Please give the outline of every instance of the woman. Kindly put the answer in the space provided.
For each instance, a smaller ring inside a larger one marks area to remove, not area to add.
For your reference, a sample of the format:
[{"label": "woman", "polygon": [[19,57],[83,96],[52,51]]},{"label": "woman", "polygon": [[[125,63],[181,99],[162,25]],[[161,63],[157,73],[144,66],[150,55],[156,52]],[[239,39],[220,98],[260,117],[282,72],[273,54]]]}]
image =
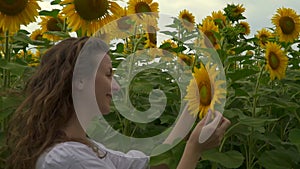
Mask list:
[{"label": "woman", "polygon": [[[77,117],[74,108],[72,96],[72,83],[74,67],[79,54],[86,43],[90,38],[85,37],[81,38],[70,38],[62,41],[48,50],[43,57],[40,66],[36,72],[31,78],[26,88],[28,96],[16,111],[9,127],[8,139],[7,143],[11,153],[7,161],[7,169],[62,169],[67,168],[71,169],[122,168],[145,168],[148,166],[149,158],[139,151],[131,151],[126,154],[107,149],[102,145],[88,138]],[[178,167],[186,169],[195,168],[202,152],[208,149],[218,146],[224,134],[230,123],[225,117],[220,122],[218,127],[211,137],[205,143],[199,144],[198,140],[201,129],[204,124],[204,120],[198,123],[196,127],[191,134]],[[113,80],[112,67],[110,57],[106,54],[104,56],[97,72],[95,83],[97,87],[95,93],[99,108],[102,114],[109,113],[112,91],[117,91],[119,88],[118,84]],[[105,45],[99,38],[93,38],[93,40]]]}]

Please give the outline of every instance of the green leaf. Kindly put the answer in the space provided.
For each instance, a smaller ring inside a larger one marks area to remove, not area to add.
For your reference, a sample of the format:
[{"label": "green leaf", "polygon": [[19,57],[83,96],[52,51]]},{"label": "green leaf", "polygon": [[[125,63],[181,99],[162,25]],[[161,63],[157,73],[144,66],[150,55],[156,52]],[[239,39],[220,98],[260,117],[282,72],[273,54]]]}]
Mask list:
[{"label": "green leaf", "polygon": [[32,41],[26,34],[26,33],[20,31],[14,35],[13,38],[15,41],[23,42],[23,43],[27,44],[32,42]]},{"label": "green leaf", "polygon": [[234,50],[236,54],[238,54],[244,51],[250,50],[254,50],[256,48],[254,46],[246,45],[244,46],[237,47],[232,50]]},{"label": "green leaf", "polygon": [[227,73],[227,78],[228,76],[231,80],[232,78],[232,81],[236,81],[240,79],[242,79],[255,74],[259,72],[259,71],[252,69],[240,69],[242,70],[237,70],[234,72]]},{"label": "green leaf", "polygon": [[0,60],[0,68],[8,70],[12,73],[18,75],[22,75],[24,71],[27,67],[28,66],[20,65],[22,64],[8,62],[4,60]]},{"label": "green leaf", "polygon": [[267,169],[289,169],[294,168],[293,166],[298,164],[296,163],[299,163],[300,157],[298,152],[292,149],[286,149],[280,148],[278,149],[269,151],[265,151],[265,152],[261,154],[258,161],[260,165],[261,165]]},{"label": "green leaf", "polygon": [[165,31],[160,31],[160,33],[162,33],[166,35],[169,35],[173,37],[177,34],[177,32]]},{"label": "green leaf", "polygon": [[56,5],[60,4],[61,0],[55,0],[50,3],[52,5]]},{"label": "green leaf", "polygon": [[239,152],[234,150],[232,150],[225,152],[219,152],[215,149],[207,151],[205,151],[202,156],[203,160],[208,160],[214,162],[216,162],[220,164],[225,167],[230,168],[237,168],[241,166],[244,160],[244,156]]},{"label": "green leaf", "polygon": [[51,16],[55,18],[56,18],[58,14],[60,11],[59,9],[54,9],[50,11],[46,10],[43,10],[39,12],[39,15],[42,16]]},{"label": "green leaf", "polygon": [[265,125],[267,123],[275,122],[279,119],[268,119],[260,118],[256,118],[245,116],[243,117],[242,117],[239,119],[240,123],[251,127],[261,127]]},{"label": "green leaf", "polygon": [[289,134],[289,139],[291,142],[292,143],[296,145],[298,149],[299,153],[300,151],[300,129],[299,129],[295,128],[297,129],[292,129]]}]

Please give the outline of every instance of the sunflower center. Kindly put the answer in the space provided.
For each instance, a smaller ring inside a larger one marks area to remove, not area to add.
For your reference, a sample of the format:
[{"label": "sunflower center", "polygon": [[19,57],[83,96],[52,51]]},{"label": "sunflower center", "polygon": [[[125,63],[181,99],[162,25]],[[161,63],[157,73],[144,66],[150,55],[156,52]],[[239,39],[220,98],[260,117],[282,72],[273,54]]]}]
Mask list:
[{"label": "sunflower center", "polygon": [[0,12],[7,15],[12,16],[14,16],[21,13],[24,10],[28,3],[28,0],[0,0]]},{"label": "sunflower center", "polygon": [[191,17],[189,15],[185,14],[182,16],[183,21],[186,23],[192,23],[193,21]]},{"label": "sunflower center", "polygon": [[157,42],[156,33],[153,32],[157,32],[156,31],[155,27],[151,26],[148,26],[148,34],[149,40],[151,43],[156,45]]},{"label": "sunflower center", "polygon": [[136,4],[135,9],[136,13],[137,13],[152,12],[150,6],[145,2],[140,2]]},{"label": "sunflower center", "polygon": [[35,36],[32,38],[35,40],[43,40],[42,34],[39,34]]},{"label": "sunflower center", "polygon": [[284,34],[291,34],[295,29],[295,24],[294,20],[290,17],[286,16],[282,17],[279,20],[279,25],[281,29]]},{"label": "sunflower center", "polygon": [[60,26],[58,25],[61,24],[62,24],[62,20],[57,18],[50,18],[47,22],[47,30],[50,31],[60,31],[62,30]]},{"label": "sunflower center", "polygon": [[280,63],[280,61],[277,56],[274,52],[270,52],[269,57],[269,64],[272,69],[277,69]]},{"label": "sunflower center", "polygon": [[211,101],[211,95],[210,86],[205,85],[207,84],[202,84],[199,90],[200,100],[200,104],[206,106],[210,105]]},{"label": "sunflower center", "polygon": [[265,45],[266,44],[268,40],[268,36],[264,34],[260,36],[261,42],[261,43]]},{"label": "sunflower center", "polygon": [[204,41],[206,46],[209,47],[214,47],[210,45],[216,45],[217,44],[216,39],[214,35],[211,31],[207,31],[204,33],[206,36],[206,37]]},{"label": "sunflower center", "polygon": [[109,6],[109,2],[106,0],[74,0],[75,10],[78,12],[79,16],[85,20],[91,21],[92,20],[96,20],[101,18],[105,16],[108,12]]}]

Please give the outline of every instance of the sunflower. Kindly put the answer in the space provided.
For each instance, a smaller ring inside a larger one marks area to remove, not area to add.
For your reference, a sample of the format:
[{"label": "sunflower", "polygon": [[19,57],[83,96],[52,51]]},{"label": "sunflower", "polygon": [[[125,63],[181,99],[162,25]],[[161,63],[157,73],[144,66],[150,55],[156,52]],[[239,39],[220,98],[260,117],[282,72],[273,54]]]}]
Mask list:
[{"label": "sunflower", "polygon": [[62,14],[65,14],[65,18],[67,18],[67,23],[70,28],[72,28],[72,31],[76,31],[80,29],[82,30],[82,34],[85,35],[85,34],[89,36],[96,32],[97,30],[103,26],[111,21],[116,19],[120,14],[120,11],[122,11],[122,8],[115,2],[110,1],[106,0],[100,0],[96,1],[92,0],[64,0],[60,3],[63,5],[67,5],[62,9]]},{"label": "sunflower", "polygon": [[194,28],[195,20],[195,18],[192,13],[191,13],[187,10],[185,9],[181,11],[180,12],[178,17],[181,22],[181,23],[185,29],[186,28],[190,33]]},{"label": "sunflower", "polygon": [[298,38],[300,30],[300,17],[293,9],[287,8],[281,8],[277,9],[277,14],[275,14],[272,18],[272,22],[276,27],[276,32],[278,33],[280,42],[281,41],[288,42],[292,42],[296,39]]},{"label": "sunflower", "polygon": [[173,49],[178,47],[178,46],[172,39],[169,39],[165,40],[161,43],[160,48],[161,48],[165,50]]},{"label": "sunflower", "polygon": [[281,79],[285,76],[285,72],[287,67],[288,62],[288,58],[285,54],[284,51],[281,50],[281,46],[273,42],[268,42],[266,45],[266,51],[265,55],[266,61],[266,67],[264,68],[270,72],[270,76],[271,80],[274,80],[276,76],[279,80]]},{"label": "sunflower", "polygon": [[17,32],[20,28],[20,24],[26,25],[25,26],[31,22],[35,22],[38,15],[38,10],[40,10],[40,7],[36,1],[37,0],[9,0],[11,1],[5,0],[1,0],[0,3],[0,28],[2,28],[4,32],[5,31],[9,31],[12,33]]},{"label": "sunflower", "polygon": [[31,33],[30,38],[33,40],[42,40],[43,38],[42,30],[41,29],[37,29],[35,30]]},{"label": "sunflower", "polygon": [[171,52],[174,52],[173,48],[174,49],[178,48],[178,46],[173,40],[169,39],[162,41],[161,45],[158,47],[161,49],[163,49],[163,53],[166,53],[167,54]]},{"label": "sunflower", "polygon": [[39,24],[41,25],[41,31],[42,37],[51,41],[57,41],[63,38],[57,35],[49,34],[46,32],[53,31],[62,31],[62,26],[64,22],[61,16],[59,14],[56,18],[51,16],[49,16],[41,17],[41,21],[42,20]]},{"label": "sunflower", "polygon": [[208,16],[204,19],[207,19],[211,20],[215,22],[215,26],[216,24],[219,28],[223,28],[226,24],[226,17],[221,10],[220,10],[216,12],[214,11],[213,11],[211,16]]},{"label": "sunflower", "polygon": [[133,15],[128,16],[126,8],[123,8],[119,11],[120,15],[117,19],[102,27],[102,31],[108,34],[113,35],[115,36],[111,38],[122,39],[128,37],[128,36],[132,36],[135,32],[135,16]]},{"label": "sunflower", "polygon": [[243,5],[239,4],[237,5],[233,4],[229,4],[224,8],[225,14],[225,16],[227,16],[229,20],[233,22],[237,21],[241,19],[245,19],[245,17],[243,15],[244,10],[245,12],[245,7],[244,9]]},{"label": "sunflower", "polygon": [[40,59],[41,55],[39,50],[38,50],[34,53],[30,51],[31,52],[27,54],[31,56],[31,57],[29,61],[28,66],[32,67],[36,67],[40,65]]},{"label": "sunflower", "polygon": [[266,47],[265,46],[267,43],[269,38],[272,37],[272,32],[271,32],[265,28],[264,28],[259,31],[257,31],[257,33],[256,37],[258,38],[260,46],[262,47]]},{"label": "sunflower", "polygon": [[217,65],[210,66],[208,62],[205,67],[202,63],[200,67],[201,68],[194,67],[194,71],[193,75],[194,77],[190,82],[190,83],[187,88],[187,94],[184,99],[188,101],[188,109],[192,115],[197,116],[197,114],[201,120],[206,114],[209,108],[213,111],[215,110],[216,103],[221,103],[221,99],[224,99],[226,94],[226,90],[220,87],[226,82],[221,80],[216,80],[216,78],[219,73],[216,69]]},{"label": "sunflower", "polygon": [[236,5],[233,11],[233,14],[236,16],[241,15],[244,11],[245,13],[245,9],[242,4],[237,4],[239,5]]},{"label": "sunflower", "polygon": [[220,45],[219,45],[217,40],[214,34],[214,33],[218,33],[219,31],[218,27],[215,25],[214,21],[208,19],[204,19],[202,25],[203,26],[199,25],[198,28],[205,36],[204,37],[204,43],[205,47],[212,47],[212,46],[216,49],[220,49]]},{"label": "sunflower", "polygon": [[178,59],[179,63],[183,63],[183,61],[186,65],[191,66],[193,65],[195,60],[195,56],[191,54],[187,55],[188,54],[178,53]]},{"label": "sunflower", "polygon": [[146,43],[144,47],[147,48],[149,48],[156,47],[157,41],[157,27],[150,25],[147,26],[146,34],[146,38],[145,43]]},{"label": "sunflower", "polygon": [[156,15],[158,11],[158,3],[156,2],[152,2],[152,0],[129,0],[128,5],[128,13],[130,14],[143,13],[147,13],[152,12]]},{"label": "sunflower", "polygon": [[239,26],[243,29],[242,34],[247,35],[251,34],[250,33],[250,26],[247,22],[241,21],[240,23],[239,21]]}]

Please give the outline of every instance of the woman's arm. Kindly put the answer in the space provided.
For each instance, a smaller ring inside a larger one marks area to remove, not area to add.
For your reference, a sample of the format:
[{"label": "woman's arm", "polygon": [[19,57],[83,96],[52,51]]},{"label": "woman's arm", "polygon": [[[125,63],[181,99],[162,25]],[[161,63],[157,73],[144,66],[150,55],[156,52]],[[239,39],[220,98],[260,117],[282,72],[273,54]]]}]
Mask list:
[{"label": "woman's arm", "polygon": [[194,169],[196,166],[200,158],[202,153],[207,150],[214,148],[220,145],[221,141],[222,140],[226,130],[230,125],[230,121],[227,119],[223,117],[222,118],[213,134],[204,142],[200,144],[199,141],[199,136],[202,129],[205,123],[205,119],[208,117],[206,117],[200,121],[195,128],[191,134],[188,141],[187,142],[184,152],[178,166],[177,165],[177,169]]}]

